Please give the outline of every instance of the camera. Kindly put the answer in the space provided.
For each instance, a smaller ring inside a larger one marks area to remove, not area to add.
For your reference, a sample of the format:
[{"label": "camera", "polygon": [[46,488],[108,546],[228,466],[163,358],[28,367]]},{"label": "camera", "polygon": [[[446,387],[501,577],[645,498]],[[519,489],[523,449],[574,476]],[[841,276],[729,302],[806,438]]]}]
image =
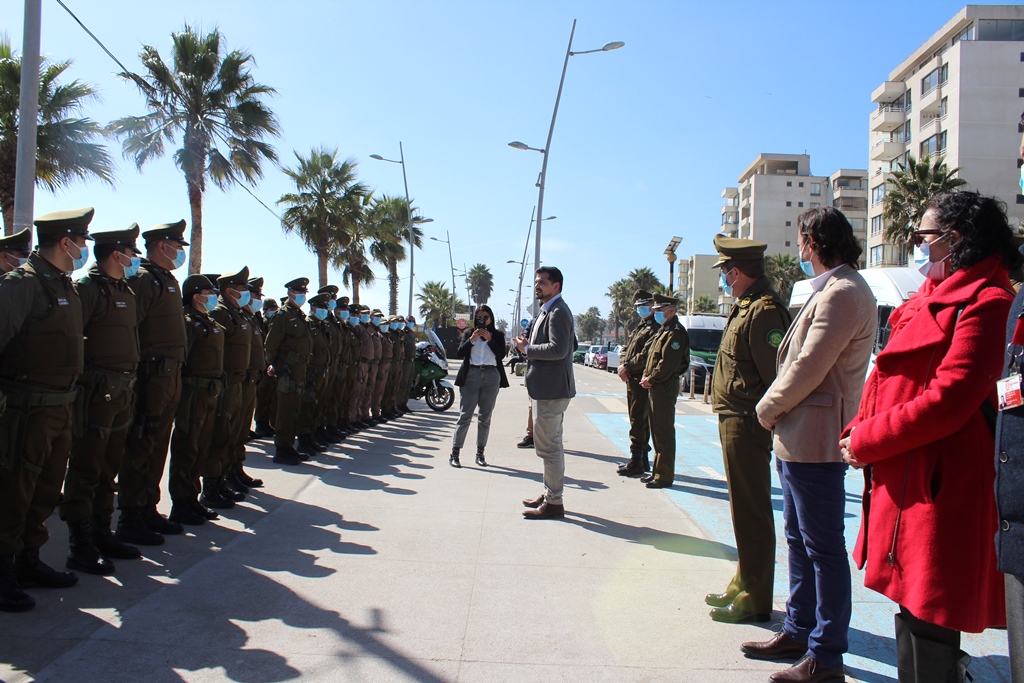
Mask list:
[{"label": "camera", "polygon": [[487,319],[480,317],[476,317],[474,321],[475,327],[477,329],[486,329],[487,325]]}]

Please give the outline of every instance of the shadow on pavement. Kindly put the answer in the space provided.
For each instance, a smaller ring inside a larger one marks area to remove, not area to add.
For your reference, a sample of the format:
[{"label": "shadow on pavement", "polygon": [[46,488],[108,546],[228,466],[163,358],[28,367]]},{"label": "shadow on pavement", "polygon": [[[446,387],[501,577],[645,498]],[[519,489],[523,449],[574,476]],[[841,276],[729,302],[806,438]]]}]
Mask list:
[{"label": "shadow on pavement", "polygon": [[567,514],[566,521],[588,530],[640,544],[648,545],[663,551],[718,559],[737,560],[736,547],[714,541],[678,534],[673,534],[648,527],[639,527],[583,513],[574,512],[570,510]]},{"label": "shadow on pavement", "polygon": [[[490,463],[486,470],[512,477],[537,482],[542,481],[542,474],[541,467],[539,464],[536,472],[530,472],[505,466]],[[578,479],[567,476],[563,479],[565,488],[575,488],[586,491],[607,490],[608,486],[602,482]]]}]

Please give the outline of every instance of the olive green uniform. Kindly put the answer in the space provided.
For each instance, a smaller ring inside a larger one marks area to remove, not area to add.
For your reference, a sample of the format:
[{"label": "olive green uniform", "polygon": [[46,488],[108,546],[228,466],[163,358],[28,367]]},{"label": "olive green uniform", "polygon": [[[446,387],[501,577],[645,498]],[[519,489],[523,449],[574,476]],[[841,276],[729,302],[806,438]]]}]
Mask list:
[{"label": "olive green uniform", "polygon": [[358,369],[353,384],[353,391],[350,409],[350,422],[359,422],[368,418],[369,395],[373,393],[370,389],[370,369],[374,363],[374,348],[368,324],[360,323],[353,326],[359,341],[359,358]]},{"label": "olive green uniform", "polygon": [[114,507],[114,481],[123,459],[125,443],[131,420],[135,373],[140,357],[137,328],[138,324],[135,296],[124,280],[111,278],[95,263],[75,287],[82,303],[85,336],[84,351],[85,370],[79,381],[79,395],[76,401],[76,425],[60,509],[60,517],[73,525],[91,517],[98,518],[97,529],[109,529]]},{"label": "olive green uniform", "polygon": [[118,477],[118,506],[121,510],[155,507],[160,499],[160,485],[168,453],[171,431],[181,395],[181,367],[185,359],[186,334],[180,286],[173,274],[143,258],[140,272],[127,282],[135,294],[139,322],[138,329],[141,358],[134,392],[135,402],[132,427],[126,441],[125,453]]},{"label": "olive green uniform", "polygon": [[200,477],[213,434],[219,397],[223,389],[225,330],[207,314],[198,312],[190,306],[185,311],[187,361],[182,371],[182,392],[172,435],[169,480],[169,491],[174,504],[196,501],[200,490]]},{"label": "olive green uniform", "polygon": [[712,378],[711,397],[714,411],[719,415],[719,431],[723,452],[738,559],[736,573],[727,590],[736,608],[759,614],[772,612],[775,557],[775,530],[771,493],[772,434],[759,424],[754,408],[775,378],[777,350],[791,322],[787,308],[771,288],[767,278],[760,278],[733,304],[717,357]]},{"label": "olive green uniform", "polygon": [[311,350],[305,380],[302,384],[301,399],[297,429],[300,436],[313,434],[318,427],[319,412],[326,397],[327,373],[331,360],[329,342],[324,321],[320,321],[311,316],[306,322],[311,344]]},{"label": "olive green uniform", "polygon": [[327,334],[331,360],[328,371],[328,380],[325,392],[326,396],[322,407],[318,423],[320,427],[335,427],[340,419],[340,407],[344,384],[344,347],[345,339],[342,329],[342,324],[336,317],[334,312],[330,312],[323,325]]},{"label": "olive green uniform", "polygon": [[400,334],[398,330],[393,330],[386,333],[391,342],[392,354],[390,369],[382,401],[382,412],[393,413],[396,409],[396,393],[402,379],[402,372],[404,348]]},{"label": "olive green uniform", "polygon": [[649,397],[649,421],[655,455],[652,464],[653,481],[661,485],[670,485],[674,480],[675,454],[676,449],[675,434],[675,404],[679,394],[680,376],[689,366],[689,345],[688,334],[676,316],[663,324],[650,342],[648,360],[643,375],[650,382]]},{"label": "olive green uniform", "polygon": [[627,407],[630,425],[629,431],[631,462],[638,458],[645,459],[650,450],[651,429],[649,416],[650,399],[648,390],[640,385],[648,360],[650,344],[657,335],[660,326],[650,317],[643,320],[633,332],[624,351],[620,357],[620,363],[629,375],[627,386]]},{"label": "olive green uniform", "polygon": [[[266,368],[269,363],[264,362],[263,371],[257,384],[256,395],[256,404],[254,414],[254,420],[258,426],[264,425],[271,426],[276,419],[277,401],[277,379],[266,374]],[[273,316],[267,317],[259,312],[255,317],[259,324],[264,347],[265,348],[267,334],[269,329],[270,322],[276,315],[276,310]]]},{"label": "olive green uniform", "polygon": [[271,319],[265,342],[265,353],[268,366],[273,366],[277,382],[277,408],[274,426],[276,433],[274,439],[276,448],[291,448],[298,433],[297,424],[301,402],[301,390],[305,382],[312,341],[305,314],[289,299]]},{"label": "olive green uniform", "polygon": [[339,415],[341,421],[346,425],[353,419],[352,415],[358,398],[356,389],[360,374],[361,339],[357,329],[358,325],[351,322],[352,318],[342,323],[342,330],[345,340],[343,345],[344,359],[343,390]]},{"label": "olive green uniform", "polygon": [[416,340],[414,332],[407,327],[401,331],[404,351],[403,358],[402,385],[398,402],[400,407],[404,410],[408,410],[407,405],[410,398],[411,390],[415,380],[415,370]]},{"label": "olive green uniform", "polygon": [[375,333],[379,339],[381,351],[378,363],[378,370],[372,402],[371,411],[372,416],[377,419],[381,417],[384,392],[391,370],[393,354],[393,343],[389,336],[378,327]]},{"label": "olive green uniform", "polygon": [[204,459],[202,470],[203,477],[221,477],[228,473],[236,457],[236,449],[241,433],[247,435],[249,422],[243,424],[244,386],[249,369],[251,358],[252,332],[249,322],[240,308],[225,300],[225,295],[221,294],[217,307],[210,313],[210,317],[224,330],[223,376],[224,385],[215,419],[209,455]]},{"label": "olive green uniform", "polygon": [[13,555],[23,550],[36,551],[49,539],[45,521],[58,503],[72,442],[72,404],[76,395],[75,383],[84,370],[83,345],[83,319],[81,301],[67,275],[33,251],[25,265],[14,270],[0,281],[0,387],[6,398],[6,409],[0,417],[0,555]]},{"label": "olive green uniform", "polygon": [[242,314],[248,324],[251,337],[250,346],[250,358],[245,380],[243,384],[243,398],[241,416],[241,422],[242,426],[238,433],[232,460],[234,464],[241,465],[246,457],[246,444],[249,439],[249,426],[252,424],[256,408],[258,387],[264,376],[266,365],[264,347],[264,332],[258,316],[246,310],[242,310]]}]

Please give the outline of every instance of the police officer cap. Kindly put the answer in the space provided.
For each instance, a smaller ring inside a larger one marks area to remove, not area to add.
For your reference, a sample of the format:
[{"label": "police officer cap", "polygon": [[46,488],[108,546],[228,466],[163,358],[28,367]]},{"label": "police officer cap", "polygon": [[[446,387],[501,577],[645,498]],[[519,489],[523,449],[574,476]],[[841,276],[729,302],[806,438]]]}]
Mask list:
[{"label": "police officer cap", "polygon": [[212,284],[218,282],[221,275],[219,274],[203,274],[203,276],[207,278],[211,283],[212,287],[215,291],[219,291],[216,285]]},{"label": "police officer cap", "polygon": [[638,289],[635,295],[634,301],[634,305],[643,305],[650,304],[653,300],[653,295],[649,292],[642,289]]},{"label": "police officer cap", "polygon": [[319,294],[309,299],[308,302],[310,306],[314,306],[323,308],[327,308],[331,299],[330,295],[325,293],[323,294]]},{"label": "police officer cap", "polygon": [[361,313],[371,314],[371,310],[368,306],[364,305],[363,304],[360,308]]},{"label": "police officer cap", "polygon": [[329,295],[333,299],[338,293],[339,289],[336,285],[332,285],[330,284],[322,287],[318,290],[318,294],[325,294]]},{"label": "police officer cap", "polygon": [[767,244],[748,239],[729,237],[718,233],[714,238],[714,245],[719,254],[719,258],[712,268],[717,268],[730,260],[756,260],[763,259]]},{"label": "police officer cap", "polygon": [[654,307],[670,306],[678,306],[678,300],[675,298],[659,294],[654,294],[653,297]]},{"label": "police officer cap", "polygon": [[137,223],[133,223],[128,229],[116,231],[108,231],[95,233],[93,237],[97,246],[102,245],[110,245],[123,248],[129,248],[137,254],[142,253],[136,246],[136,239],[138,238],[140,230]]},{"label": "police officer cap", "polygon": [[398,316],[394,315],[388,317],[388,323],[391,323],[398,322]]},{"label": "police officer cap", "polygon": [[350,301],[350,298],[346,296],[342,296],[337,299],[338,306],[345,306],[349,305]]},{"label": "police officer cap", "polygon": [[192,294],[206,290],[213,290],[215,289],[210,279],[206,275],[194,274],[187,277],[183,282],[181,287],[183,298],[187,301]]},{"label": "police officer cap", "polygon": [[189,246],[188,242],[184,240],[183,235],[187,222],[183,219],[173,223],[158,224],[141,234],[145,242],[153,242],[161,240],[169,240],[178,242],[181,246]]},{"label": "police officer cap", "polygon": [[266,309],[271,309],[275,310],[278,308],[278,304],[277,300],[271,298],[264,301],[263,308]]},{"label": "police officer cap", "polygon": [[58,238],[65,236],[79,236],[88,239],[93,239],[88,232],[88,227],[96,211],[91,206],[86,208],[64,211],[50,212],[36,219],[34,223],[37,229],[37,234],[41,241],[42,237]]},{"label": "police officer cap", "polygon": [[301,277],[288,282],[285,286],[288,290],[292,290],[303,293],[307,292],[307,287],[309,283],[309,278]]},{"label": "police officer cap", "polygon": [[371,315],[375,316],[379,316],[383,317],[383,315],[379,308],[378,310],[376,308],[371,311]]},{"label": "police officer cap", "polygon": [[399,316],[395,316],[395,320],[398,322],[406,322],[406,320],[404,316],[398,315]]},{"label": "police officer cap", "polygon": [[248,289],[253,293],[258,295],[262,295],[262,288],[264,284],[264,277],[257,277],[255,278],[250,278],[248,281]]},{"label": "police officer cap", "polygon": [[349,308],[351,314],[358,316],[362,313],[362,306],[358,304],[351,304]]},{"label": "police officer cap", "polygon": [[281,297],[279,300],[282,305],[288,302],[289,301],[289,297],[285,296],[286,297]]},{"label": "police officer cap", "polygon": [[230,285],[235,285],[248,286],[249,282],[249,270],[247,266],[236,273],[232,274],[226,274],[219,277],[217,281],[219,287],[223,288]]},{"label": "police officer cap", "polygon": [[23,252],[27,252],[31,251],[32,241],[31,230],[26,228],[12,235],[4,237],[0,237],[0,251],[9,250]]}]

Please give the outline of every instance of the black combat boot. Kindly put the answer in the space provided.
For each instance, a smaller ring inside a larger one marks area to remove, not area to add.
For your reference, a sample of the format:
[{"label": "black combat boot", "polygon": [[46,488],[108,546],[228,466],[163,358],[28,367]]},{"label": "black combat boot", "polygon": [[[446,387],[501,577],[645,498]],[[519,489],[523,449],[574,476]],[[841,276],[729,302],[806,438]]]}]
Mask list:
[{"label": "black combat boot", "polygon": [[220,483],[219,491],[223,497],[234,502],[240,502],[244,500],[248,491],[246,487],[244,491],[234,487],[229,476],[217,477]]},{"label": "black combat boot", "polygon": [[295,450],[299,456],[303,461],[307,461],[316,455],[318,452],[309,435],[300,435],[297,439],[297,446]]},{"label": "black combat boot", "polygon": [[252,477],[244,471],[244,468],[242,462],[236,462],[232,467],[232,471],[236,480],[242,484],[249,488],[261,488],[265,483],[260,479]]},{"label": "black combat boot", "polygon": [[249,487],[242,482],[241,482],[236,473],[233,466],[232,466],[224,477],[225,482],[229,488],[242,494],[249,494]]},{"label": "black combat boot", "polygon": [[460,461],[459,455],[461,449],[457,447],[453,447],[449,460],[450,465],[455,468],[462,468]]},{"label": "black combat boot", "polygon": [[642,476],[645,472],[643,463],[644,459],[643,454],[633,453],[629,461],[626,465],[620,467],[617,472],[619,476],[633,477]]},{"label": "black combat boot", "polygon": [[275,436],[275,431],[267,422],[256,422],[255,435],[259,438],[267,438]]},{"label": "black combat boot", "polygon": [[476,464],[481,467],[486,467],[487,463],[484,456],[484,448],[478,447],[475,460]]},{"label": "black combat boot", "polygon": [[642,457],[644,472],[651,472],[651,465],[649,455],[647,452],[644,452]]},{"label": "black combat boot", "polygon": [[[138,548],[115,537],[111,530],[111,515],[93,515],[93,538],[95,546],[103,557],[117,559],[141,559],[141,553]],[[163,544],[163,537],[157,534],[160,538],[160,543]]]},{"label": "black combat boot", "polygon": [[93,518],[88,518],[75,522],[68,522],[69,532],[69,549],[65,566],[69,569],[97,575],[112,575],[115,570],[114,564],[109,560],[102,557],[95,543]]},{"label": "black combat boot", "polygon": [[337,438],[328,427],[321,427],[317,430],[316,434],[319,439],[329,445],[339,443],[340,439]]},{"label": "black combat boot", "polygon": [[19,584],[15,570],[15,555],[0,555],[0,611],[9,612],[18,612],[31,610],[35,605],[35,600],[24,591]]},{"label": "black combat boot", "polygon": [[[178,535],[184,532],[183,526],[179,523],[171,521],[158,512],[156,505],[152,505],[142,509],[142,516],[144,524],[149,530],[157,533],[162,536],[171,535]],[[120,518],[118,528],[120,531]],[[123,517],[124,511],[121,512]]]},{"label": "black combat boot", "polygon": [[219,514],[213,509],[204,504],[197,498],[193,498],[190,502],[191,508],[197,513],[209,521],[219,519]]},{"label": "black combat boot", "polygon": [[[115,535],[117,539],[126,543],[149,546],[157,546],[165,544],[162,533],[152,528],[145,519],[142,508],[127,508],[121,510],[117,524]],[[178,529],[177,533],[181,533],[180,525],[176,525]],[[154,505],[152,512],[156,512]]]},{"label": "black combat boot", "polygon": [[207,517],[194,507],[199,504],[191,500],[174,500],[168,520],[172,523],[183,525],[196,526],[204,524],[207,520]]},{"label": "black combat boot", "polygon": [[202,492],[199,499],[199,503],[207,508],[218,509],[232,509],[235,505],[235,501],[224,496],[222,492],[223,481],[221,477],[203,477],[203,483]]},{"label": "black combat boot", "polygon": [[292,466],[301,465],[304,461],[301,455],[291,446],[285,447],[278,447],[273,458],[273,463],[282,464],[288,466]]}]

